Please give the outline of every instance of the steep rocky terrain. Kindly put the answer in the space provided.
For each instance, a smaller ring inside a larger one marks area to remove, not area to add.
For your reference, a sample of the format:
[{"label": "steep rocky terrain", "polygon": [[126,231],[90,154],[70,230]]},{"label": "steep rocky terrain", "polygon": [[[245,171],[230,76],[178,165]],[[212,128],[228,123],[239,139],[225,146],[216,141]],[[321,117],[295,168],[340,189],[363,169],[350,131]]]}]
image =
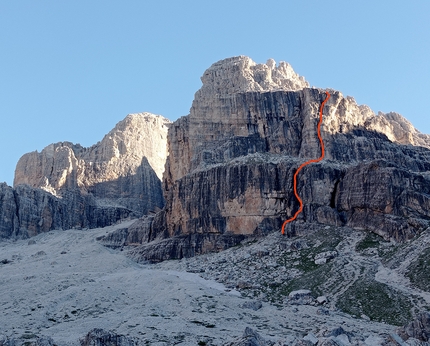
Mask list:
[{"label": "steep rocky terrain", "polygon": [[167,153],[167,131],[170,121],[162,117],[148,113],[129,114],[124,120],[123,120],[98,143],[89,148],[67,142],[51,144],[40,152],[35,151],[24,155],[17,164],[13,189],[5,184],[0,185],[0,238],[33,236],[39,233],[54,229],[86,228],[103,227],[125,218],[141,216],[163,207],[164,203],[161,187],[161,180]]},{"label": "steep rocky terrain", "polygon": [[[251,59],[241,56],[220,61],[211,66],[202,76],[203,87],[196,93],[189,115],[179,119],[172,124],[168,134],[169,154],[163,179],[163,184],[166,207],[149,222],[144,222],[138,231],[144,245],[138,250],[143,259],[154,261],[193,255],[227,248],[238,243],[248,236],[265,234],[279,230],[283,220],[292,215],[299,206],[293,192],[293,174],[302,162],[320,156],[321,149],[316,134],[319,106],[325,98],[325,91],[311,87],[284,62],[277,66],[272,59],[265,64],[255,64]],[[368,106],[358,106],[352,97],[344,97],[339,91],[329,90],[331,96],[324,109],[322,134],[325,145],[325,159],[319,163],[308,166],[300,173],[298,190],[306,205],[297,222],[288,225],[287,234],[294,235],[301,223],[309,224],[313,223],[370,230],[385,238],[401,242],[414,237],[429,226],[430,214],[430,136],[419,133],[406,119],[394,113],[376,115]]]}]

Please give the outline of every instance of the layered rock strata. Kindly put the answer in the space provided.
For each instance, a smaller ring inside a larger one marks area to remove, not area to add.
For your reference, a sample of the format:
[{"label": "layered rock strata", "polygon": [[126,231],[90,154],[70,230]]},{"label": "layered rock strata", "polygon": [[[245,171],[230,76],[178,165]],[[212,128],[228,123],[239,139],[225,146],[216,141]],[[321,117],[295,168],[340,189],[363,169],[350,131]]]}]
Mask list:
[{"label": "layered rock strata", "polygon": [[167,153],[167,131],[170,121],[162,117],[148,113],[129,114],[124,120],[123,120],[98,143],[88,148],[67,142],[52,144],[41,151],[25,154],[18,162],[15,173],[14,189],[5,185],[0,185],[0,211],[3,215],[0,219],[0,238],[17,237],[26,237],[54,229],[84,228],[103,227],[114,223],[124,218],[139,217],[153,210],[159,210],[164,204],[160,178],[163,172]]},{"label": "layered rock strata", "polygon": [[[277,68],[272,60],[259,66],[246,57],[237,57],[220,61],[207,70],[202,77],[203,86],[196,94],[189,114],[173,123],[168,134],[169,154],[163,179],[163,184],[166,207],[151,223],[148,241],[165,239],[162,246],[158,243],[144,245],[137,251],[141,259],[156,260],[221,249],[238,243],[244,236],[259,235],[279,229],[284,219],[294,214],[299,205],[293,193],[293,174],[302,162],[320,156],[321,149],[316,134],[320,103],[325,99],[325,91],[314,88],[307,88],[308,84],[294,73],[278,74],[289,65],[281,63]],[[325,106],[322,133],[325,145],[325,158],[322,162],[308,166],[300,173],[298,191],[304,202],[305,207],[297,222],[289,225],[288,234],[294,234],[301,223],[319,223],[372,230],[387,239],[392,238],[398,241],[409,239],[429,225],[430,215],[430,136],[419,133],[407,120],[395,113],[376,115],[368,106],[358,106],[353,98],[343,96],[339,91],[329,90],[331,97]],[[180,247],[171,253],[169,243]]]}]

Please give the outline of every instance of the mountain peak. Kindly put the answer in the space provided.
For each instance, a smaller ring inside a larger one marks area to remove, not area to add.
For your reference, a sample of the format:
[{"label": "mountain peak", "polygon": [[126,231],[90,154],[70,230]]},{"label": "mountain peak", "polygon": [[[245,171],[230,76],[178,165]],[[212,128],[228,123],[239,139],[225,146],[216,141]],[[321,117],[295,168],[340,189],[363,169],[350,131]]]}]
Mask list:
[{"label": "mountain peak", "polygon": [[282,90],[285,91],[296,91],[310,86],[304,77],[298,75],[287,62],[281,61],[277,67],[275,60],[270,59],[264,64],[257,64],[250,58],[246,56],[237,56],[218,61],[210,66],[204,73],[201,78],[203,85],[196,95],[202,97],[214,95],[223,95],[254,91],[262,92]]}]

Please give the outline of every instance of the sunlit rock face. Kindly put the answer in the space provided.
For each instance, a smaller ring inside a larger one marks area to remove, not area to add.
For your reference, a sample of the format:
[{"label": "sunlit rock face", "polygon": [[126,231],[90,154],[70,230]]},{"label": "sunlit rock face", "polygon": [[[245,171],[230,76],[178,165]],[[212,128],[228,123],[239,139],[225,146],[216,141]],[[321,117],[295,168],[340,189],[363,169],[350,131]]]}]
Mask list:
[{"label": "sunlit rock face", "polygon": [[[325,90],[313,88],[286,63],[276,64],[272,59],[265,64],[257,64],[247,57],[240,56],[223,60],[212,65],[202,76],[203,85],[196,94],[189,115],[179,119],[171,125],[168,135],[169,153],[163,179],[166,208],[154,218],[148,241],[159,238],[176,243],[174,247],[146,244],[140,253],[153,260],[177,257],[226,248],[240,241],[244,236],[259,235],[280,229],[282,222],[299,208],[293,193],[293,174],[301,163],[320,156],[321,149],[316,132],[320,105],[326,97]],[[404,117],[394,113],[376,115],[369,107],[358,105],[352,97],[344,97],[340,92],[328,89],[331,95],[324,109],[322,132],[325,146],[325,158],[322,162],[308,166],[300,174],[297,187],[306,207],[295,224],[289,224],[288,233],[293,235],[297,224],[309,222],[369,229],[385,237],[404,241],[428,226],[430,201],[428,197],[430,182],[427,173],[430,169],[430,136],[419,133]]]},{"label": "sunlit rock face", "polygon": [[148,113],[130,114],[121,121],[98,143],[88,148],[68,142],[55,143],[44,148],[40,153],[36,151],[24,155],[18,162],[15,173],[14,189],[3,185],[2,190],[5,197],[0,206],[1,211],[4,215],[2,237],[23,237],[30,236],[53,229],[61,229],[106,226],[126,218],[143,216],[152,210],[157,210],[163,207],[164,203],[160,179],[163,173],[167,152],[167,132],[170,121],[160,116]]}]

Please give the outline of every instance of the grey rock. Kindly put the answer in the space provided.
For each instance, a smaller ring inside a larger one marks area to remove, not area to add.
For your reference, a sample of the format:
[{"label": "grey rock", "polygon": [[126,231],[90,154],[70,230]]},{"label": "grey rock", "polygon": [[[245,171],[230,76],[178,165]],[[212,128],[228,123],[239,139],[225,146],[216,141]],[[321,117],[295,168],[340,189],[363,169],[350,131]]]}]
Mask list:
[{"label": "grey rock", "polygon": [[44,336],[40,336],[34,335],[35,340],[30,341],[26,339],[7,338],[5,335],[0,335],[0,346],[54,346],[55,344],[52,338]]},{"label": "grey rock", "polygon": [[407,343],[403,341],[401,337],[395,333],[390,333],[390,337],[398,344],[401,346],[405,346],[409,345]]},{"label": "grey rock", "polygon": [[249,282],[245,280],[241,280],[237,282],[236,287],[236,288],[243,289],[250,288],[252,287],[252,283]]},{"label": "grey rock", "polygon": [[327,297],[325,296],[318,296],[320,297],[316,297],[318,298],[316,299],[319,304],[323,304],[327,302]]},{"label": "grey rock", "polygon": [[351,345],[348,335],[344,334],[341,334],[337,336],[336,335],[335,340],[339,345],[344,346],[342,345],[348,346],[346,345]]},{"label": "grey rock", "polygon": [[328,335],[329,336],[337,337],[338,336],[346,333],[344,329],[341,327],[337,327],[339,328],[336,328],[329,332]]},{"label": "grey rock", "polygon": [[52,338],[43,336],[44,337],[38,337],[35,343],[34,342],[34,346],[54,346],[55,344]]},{"label": "grey rock", "polygon": [[93,329],[83,338],[80,341],[81,346],[134,346],[138,344],[137,341],[123,335],[119,335],[115,333],[101,329]]},{"label": "grey rock", "polygon": [[312,303],[314,299],[313,300],[312,294],[310,290],[302,289],[290,292],[288,296],[288,300],[291,305],[306,305]]},{"label": "grey rock", "polygon": [[247,301],[241,305],[242,308],[251,309],[255,311],[260,310],[258,309],[262,308],[262,302],[260,301]]},{"label": "grey rock", "polygon": [[397,330],[398,335],[404,340],[408,340],[410,338],[414,338],[424,342],[430,341],[430,312],[424,312],[417,315],[415,319],[408,324],[402,327]]},{"label": "grey rock", "polygon": [[311,341],[302,339],[295,339],[292,343],[291,345],[294,346],[312,346],[314,345]]},{"label": "grey rock", "polygon": [[317,309],[317,314],[322,315],[330,315],[330,311],[326,308],[320,307]]},{"label": "grey rock", "polygon": [[384,345],[385,341],[383,337],[376,335],[369,335],[364,341],[365,344],[369,346],[379,346]]},{"label": "grey rock", "polygon": [[[143,244],[129,251],[128,256],[138,262],[149,262],[154,263],[170,259],[179,259],[185,257],[193,257],[203,253],[219,251],[238,245],[245,237],[244,235],[240,235],[204,233],[184,235],[161,240],[157,239],[147,244]],[[156,216],[152,226],[154,228],[154,224],[158,221]]]},{"label": "grey rock", "polygon": [[327,252],[320,253],[315,256],[315,264],[322,264],[326,263],[330,260],[338,256],[338,255],[337,251],[325,251]]},{"label": "grey rock", "polygon": [[332,338],[331,337],[329,338],[325,338],[327,339],[320,340],[320,345],[323,346],[339,346],[337,342]]},{"label": "grey rock", "polygon": [[38,252],[32,255],[32,257],[42,257],[47,255],[46,252],[42,251],[38,251]]},{"label": "grey rock", "polygon": [[314,334],[310,333],[308,333],[303,339],[312,343],[312,345],[316,345],[317,344],[319,340],[318,339]]},{"label": "grey rock", "polygon": [[270,345],[270,343],[260,336],[259,333],[248,327],[247,326],[241,338],[239,338],[236,340],[228,344],[227,346],[266,346]]}]

